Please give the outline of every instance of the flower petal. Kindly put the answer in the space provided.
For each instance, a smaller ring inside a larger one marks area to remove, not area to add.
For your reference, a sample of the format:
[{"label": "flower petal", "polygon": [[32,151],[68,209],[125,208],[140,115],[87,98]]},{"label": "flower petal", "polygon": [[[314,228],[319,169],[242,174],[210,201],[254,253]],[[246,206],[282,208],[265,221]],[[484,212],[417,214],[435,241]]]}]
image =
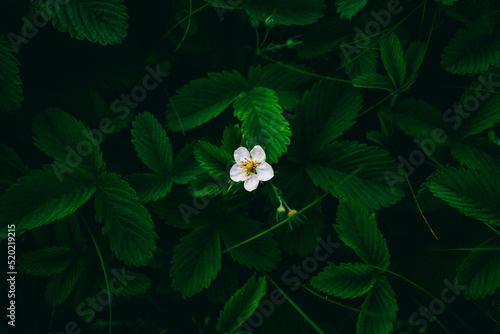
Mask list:
[{"label": "flower petal", "polygon": [[250,154],[255,161],[258,162],[264,162],[266,158],[266,155],[264,151],[260,145],[256,145],[251,151]]},{"label": "flower petal", "polygon": [[250,154],[247,148],[243,147],[240,147],[234,151],[234,158],[236,163],[240,163],[242,161],[246,159],[250,160]]},{"label": "flower petal", "polygon": [[259,180],[256,174],[252,174],[245,180],[244,187],[245,189],[250,192],[254,190],[258,187],[259,181]]},{"label": "flower petal", "polygon": [[274,173],[273,169],[269,163],[265,162],[263,162],[256,168],[257,176],[260,181],[267,181],[274,177]]},{"label": "flower petal", "polygon": [[230,176],[233,181],[237,182],[244,181],[247,177],[245,172],[246,171],[242,169],[239,164],[234,164],[230,170]]}]

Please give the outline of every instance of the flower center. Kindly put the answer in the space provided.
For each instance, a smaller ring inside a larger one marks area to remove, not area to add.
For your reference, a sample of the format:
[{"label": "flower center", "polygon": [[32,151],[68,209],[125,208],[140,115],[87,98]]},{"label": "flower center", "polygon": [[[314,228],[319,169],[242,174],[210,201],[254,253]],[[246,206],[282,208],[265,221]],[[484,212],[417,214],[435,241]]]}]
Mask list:
[{"label": "flower center", "polygon": [[256,173],[256,170],[258,163],[256,163],[251,157],[250,160],[246,159],[243,161],[241,161],[241,168],[245,170],[242,172],[247,174],[247,176],[253,173]]}]

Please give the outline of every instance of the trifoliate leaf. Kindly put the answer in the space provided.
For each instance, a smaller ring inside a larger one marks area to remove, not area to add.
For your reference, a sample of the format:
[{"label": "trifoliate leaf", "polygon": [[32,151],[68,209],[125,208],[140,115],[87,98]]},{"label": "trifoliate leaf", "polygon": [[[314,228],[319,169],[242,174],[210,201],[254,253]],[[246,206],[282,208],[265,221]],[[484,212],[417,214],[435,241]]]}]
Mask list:
[{"label": "trifoliate leaf", "polygon": [[340,201],[336,223],[334,226],[341,240],[348,246],[352,248],[355,252],[365,263],[386,269],[390,265],[387,243],[377,226],[375,214],[368,211],[367,207],[348,197],[344,197]]},{"label": "trifoliate leaf", "polygon": [[392,92],[395,90],[390,78],[384,75],[376,73],[366,73],[368,74],[363,74],[351,80],[354,87],[365,88],[372,88],[386,90]]},{"label": "trifoliate leaf", "polygon": [[158,174],[167,175],[172,167],[172,160],[173,158],[172,147],[164,129],[154,116],[151,114],[146,112],[138,115],[132,123],[132,128],[131,133],[133,137],[132,142],[139,157],[144,164],[147,165],[150,169]]},{"label": "trifoliate leaf", "polygon": [[8,146],[0,143],[0,195],[1,195],[16,182],[19,177],[25,176],[29,174],[29,170],[24,164],[18,154],[12,149]]},{"label": "trifoliate leaf", "polygon": [[361,93],[357,90],[345,85],[330,81],[322,80],[309,91],[304,94],[303,98],[297,107],[297,116],[294,120],[292,128],[293,133],[297,137],[293,142],[291,150],[295,159],[299,158],[297,155],[304,157],[311,151],[311,147],[320,148],[326,145],[340,136],[353,125],[360,109],[363,101]]},{"label": "trifoliate leaf", "polygon": [[329,265],[321,272],[316,276],[311,279],[311,283],[314,288],[322,292],[342,298],[355,298],[363,295],[369,291],[374,285],[376,280],[374,268],[361,263],[341,263],[339,266],[329,262]]},{"label": "trifoliate leaf", "polygon": [[278,103],[278,99],[273,90],[262,87],[256,87],[247,92],[240,94],[234,104],[234,113],[242,123],[242,128],[243,138],[247,141],[247,146],[252,148],[257,145],[261,145],[264,149],[266,153],[266,161],[270,163],[275,163],[287,149],[290,139],[291,134],[288,123],[282,114],[282,110]]},{"label": "trifoliate leaf", "polygon": [[[457,269],[459,272],[457,278],[459,285],[466,285],[467,287],[464,293],[466,299],[472,299],[483,298],[489,295],[493,295],[497,289],[500,289],[500,280],[498,279],[500,270],[500,252],[497,250],[500,245],[498,238],[494,239],[491,239],[478,245],[478,248],[484,248],[481,250],[475,250],[470,252],[469,254]],[[494,249],[491,250],[485,250],[490,247]]]},{"label": "trifoliate leaf", "polygon": [[32,127],[34,134],[35,145],[47,155],[53,158],[59,163],[69,168],[80,167],[96,175],[105,168],[102,160],[102,156],[97,141],[93,136],[90,130],[82,123],[59,108],[52,108],[47,110],[42,114],[36,116],[32,122]]},{"label": "trifoliate leaf", "polygon": [[352,59],[347,59],[344,53],[341,54],[341,63],[345,68],[347,74],[351,80],[359,76],[364,74],[375,73],[377,68],[378,62],[378,53],[374,50],[367,50],[361,54],[357,57]]},{"label": "trifoliate leaf", "polygon": [[447,168],[438,170],[428,177],[426,184],[434,195],[448,203],[452,207],[458,209],[462,214],[491,224],[500,225],[500,199],[498,195],[498,189],[500,189],[500,174],[493,175],[485,172],[481,172],[473,169],[455,168]]},{"label": "trifoliate leaf", "polygon": [[123,4],[123,0],[111,0],[89,1],[85,0],[63,1],[41,0],[31,0],[37,12],[41,13],[42,17],[47,21],[51,20],[54,27],[62,32],[68,32],[72,38],[80,40],[86,39],[92,42],[107,45],[121,44],[127,33],[128,24],[127,23],[128,16],[126,12],[127,8]]},{"label": "trifoliate leaf", "polygon": [[146,173],[139,173],[135,174],[132,174],[125,177],[124,178],[136,192],[138,197],[140,201],[144,203],[157,200],[166,196],[167,193],[169,193],[172,187],[172,183],[171,179],[167,176],[158,174]]},{"label": "trifoliate leaf", "polygon": [[[479,103],[478,99],[472,95],[474,91],[472,89],[468,89],[462,98],[461,111],[457,118],[462,118],[462,123],[456,123],[457,129],[456,128],[458,138],[463,139],[482,132],[492,127],[496,124],[500,123],[500,95],[494,94],[483,103]],[[476,89],[480,89],[478,86]]]},{"label": "trifoliate leaf", "polygon": [[188,84],[177,90],[177,95],[172,97],[166,111],[167,116],[167,127],[173,131],[179,131],[192,129],[204,123],[217,116],[232,103],[240,93],[244,91],[247,85],[245,79],[238,72],[234,71],[233,72],[209,73],[207,78],[193,80]]},{"label": "trifoliate leaf", "polygon": [[490,17],[483,17],[476,21],[467,23],[466,29],[459,29],[444,50],[442,56],[442,66],[450,73],[463,75],[468,74],[482,73],[486,72],[491,65],[497,64],[500,59],[500,42],[495,31],[495,21]]},{"label": "trifoliate leaf", "polygon": [[211,226],[207,225],[196,228],[185,236],[181,238],[180,243],[175,247],[173,256],[171,260],[172,267],[170,273],[172,280],[172,287],[181,293],[183,298],[190,297],[208,287],[217,274],[221,267],[220,240],[219,232]]},{"label": "trifoliate leaf", "polygon": [[68,247],[58,246],[54,246],[52,247],[46,248],[22,254],[18,259],[18,267],[21,272],[31,275],[46,277],[57,274],[65,270],[76,258],[76,254],[74,250]]},{"label": "trifoliate leaf", "polygon": [[245,284],[242,288],[237,290],[233,296],[226,303],[223,310],[220,312],[217,324],[217,331],[220,333],[232,333],[237,329],[252,315],[259,305],[259,303],[266,293],[266,279],[263,277],[259,277],[256,281],[256,275],[254,274]]},{"label": "trifoliate leaf", "polygon": [[346,18],[350,20],[353,17],[361,10],[366,6],[367,0],[337,0],[336,3],[337,9],[337,13],[339,13],[341,18]]},{"label": "trifoliate leaf", "polygon": [[477,169],[481,172],[496,174],[500,173],[500,146],[484,138],[469,138],[462,141],[455,142],[451,148],[451,152],[454,158],[458,160],[461,164],[471,168]]},{"label": "trifoliate leaf", "polygon": [[222,145],[222,149],[228,154],[233,157],[235,150],[244,145],[243,139],[240,127],[237,123],[236,125],[229,125],[225,127],[223,134]]},{"label": "trifoliate leaf", "polygon": [[243,6],[246,10],[249,16],[257,18],[259,21],[263,22],[272,15],[275,25],[307,25],[318,21],[318,19],[324,16],[324,11],[326,7],[324,0],[311,0],[306,2],[299,0],[275,0],[271,1],[263,0],[254,0],[243,3]]},{"label": "trifoliate leaf", "polygon": [[366,297],[361,307],[361,311],[358,317],[357,328],[356,334],[384,334],[391,333],[393,329],[393,324],[396,320],[396,313],[398,310],[398,306],[395,298],[395,294],[388,280],[385,276],[378,276],[375,284]]},{"label": "trifoliate leaf", "polygon": [[193,149],[194,151],[194,142],[185,145],[176,156],[173,162],[172,168],[169,175],[170,179],[175,183],[180,184],[186,184],[195,179],[197,175],[204,173],[198,161],[195,160]]},{"label": "trifoliate leaf", "polygon": [[[404,194],[400,186],[396,187],[387,181],[386,176],[390,174],[398,175],[397,166],[393,158],[389,157],[387,151],[355,142],[343,141],[345,142],[335,142],[313,153],[307,162],[306,171],[316,185],[321,187],[325,191],[330,191],[332,195],[338,198],[342,196],[349,196],[365,205],[370,209],[378,209],[395,203],[401,199]],[[347,177],[354,172],[357,172],[346,181]]]},{"label": "trifoliate leaf", "polygon": [[111,248],[120,260],[124,261],[126,265],[133,265],[140,266],[145,264],[152,256],[152,251],[156,250],[156,245],[155,241],[158,237],[154,230],[154,224],[147,209],[139,203],[136,193],[126,181],[122,180],[118,174],[112,173],[103,173],[98,177],[97,184],[97,190],[95,199],[96,215],[96,221],[100,222],[104,221],[103,233],[109,235]]},{"label": "trifoliate leaf", "polygon": [[19,62],[16,57],[12,54],[14,51],[11,45],[5,39],[5,35],[0,34],[0,105],[0,109],[9,112],[13,112],[19,109],[23,100],[23,91],[21,87],[21,80],[19,76]]},{"label": "trifoliate leaf", "polygon": [[48,281],[47,286],[45,292],[45,301],[50,304],[58,305],[64,302],[69,296],[83,271],[85,267],[83,260],[76,260],[69,265],[64,271],[51,277]]},{"label": "trifoliate leaf", "polygon": [[233,156],[221,148],[207,142],[199,141],[195,146],[194,151],[195,157],[205,171],[205,172],[214,177],[221,177],[221,174],[228,174],[231,167],[234,163]]},{"label": "trifoliate leaf", "polygon": [[390,35],[386,37],[380,42],[381,54],[381,59],[389,77],[394,85],[396,89],[401,87],[405,82],[407,68],[406,67],[406,63],[403,57],[403,53],[400,41],[393,32]]},{"label": "trifoliate leaf", "polygon": [[76,168],[70,173],[65,174],[63,182],[60,182],[52,165],[45,165],[43,170],[35,170],[31,171],[30,175],[19,179],[19,182],[10,188],[5,195],[0,197],[0,226],[3,230],[8,224],[15,224],[18,233],[24,230],[30,230],[40,226],[48,224],[58,219],[61,219],[74,212],[80,207],[87,202],[96,190],[95,181],[94,177],[87,172],[83,170]]},{"label": "trifoliate leaf", "polygon": [[[280,252],[277,246],[277,242],[272,238],[270,234],[267,234],[255,240],[229,251],[232,258],[239,263],[250,268],[259,271],[269,271],[276,268],[276,264],[280,258]],[[221,236],[227,249],[262,232],[261,222],[247,218],[243,215],[233,214],[224,218],[224,222],[221,226]]]}]

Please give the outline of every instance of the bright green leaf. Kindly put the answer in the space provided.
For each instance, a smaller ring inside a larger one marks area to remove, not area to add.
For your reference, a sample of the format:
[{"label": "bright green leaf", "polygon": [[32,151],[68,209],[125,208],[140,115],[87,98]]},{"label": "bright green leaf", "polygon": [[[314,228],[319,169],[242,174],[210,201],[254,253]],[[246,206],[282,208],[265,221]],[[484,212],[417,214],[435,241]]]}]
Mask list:
[{"label": "bright green leaf", "polygon": [[500,146],[485,138],[469,138],[462,141],[458,141],[454,143],[451,149],[451,152],[454,158],[458,160],[461,164],[471,168],[477,169],[481,172],[496,174],[500,171]]},{"label": "bright green leaf", "polygon": [[125,177],[124,178],[136,192],[140,202],[146,203],[148,202],[157,200],[166,196],[167,193],[169,193],[172,187],[172,182],[169,177],[162,175],[158,174],[146,173],[139,173],[135,174],[132,174]]},{"label": "bright green leaf", "polygon": [[361,10],[366,6],[367,0],[337,0],[336,3],[337,9],[337,13],[340,13],[340,17],[343,18],[351,19]]},{"label": "bright green leaf", "polygon": [[247,92],[240,94],[234,104],[234,113],[242,123],[242,129],[243,137],[246,141],[247,145],[250,149],[257,145],[261,145],[264,149],[266,153],[266,161],[270,163],[275,163],[287,149],[290,139],[291,134],[288,123],[282,115],[282,110],[278,103],[278,98],[275,96],[274,91],[263,87],[257,87]]},{"label": "bright green leaf", "polygon": [[407,68],[406,67],[406,63],[403,57],[403,53],[400,41],[393,32],[391,34],[383,39],[380,43],[381,52],[381,56],[382,62],[395,88],[400,88],[405,82]]}]

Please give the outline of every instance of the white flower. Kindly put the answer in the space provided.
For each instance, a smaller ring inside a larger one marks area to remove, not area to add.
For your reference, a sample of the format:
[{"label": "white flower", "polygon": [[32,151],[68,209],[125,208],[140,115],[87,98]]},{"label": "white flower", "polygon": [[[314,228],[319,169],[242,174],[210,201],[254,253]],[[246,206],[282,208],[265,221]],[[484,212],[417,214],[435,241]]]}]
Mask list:
[{"label": "white flower", "polygon": [[266,156],[264,151],[261,146],[257,145],[250,152],[244,147],[239,147],[234,153],[234,160],[237,162],[232,167],[230,171],[230,176],[232,180],[236,182],[245,181],[244,186],[245,189],[250,192],[256,189],[260,181],[269,181],[274,175],[273,169],[269,163],[265,162]]}]

